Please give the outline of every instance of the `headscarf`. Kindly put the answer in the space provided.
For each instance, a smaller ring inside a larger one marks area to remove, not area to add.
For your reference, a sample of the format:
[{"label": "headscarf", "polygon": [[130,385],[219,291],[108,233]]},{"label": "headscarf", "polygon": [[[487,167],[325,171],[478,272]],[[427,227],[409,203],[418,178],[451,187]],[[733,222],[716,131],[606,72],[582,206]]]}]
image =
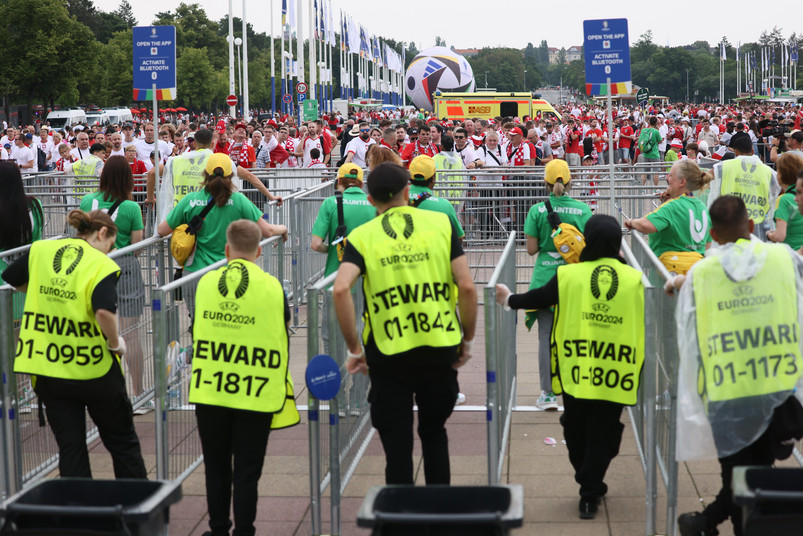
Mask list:
[{"label": "headscarf", "polygon": [[624,260],[620,255],[622,236],[621,226],[616,219],[608,215],[604,215],[599,214],[591,217],[587,222],[584,229],[584,233],[586,244],[580,256],[580,262],[593,261],[605,257],[617,259],[624,264]]}]

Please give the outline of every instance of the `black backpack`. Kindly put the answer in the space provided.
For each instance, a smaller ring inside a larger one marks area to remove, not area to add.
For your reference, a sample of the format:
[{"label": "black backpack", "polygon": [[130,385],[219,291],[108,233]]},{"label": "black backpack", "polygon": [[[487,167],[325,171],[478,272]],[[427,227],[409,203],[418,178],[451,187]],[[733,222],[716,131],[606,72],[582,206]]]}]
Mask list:
[{"label": "black backpack", "polygon": [[44,171],[47,166],[47,154],[38,147],[36,147],[37,155],[37,169],[40,171]]}]

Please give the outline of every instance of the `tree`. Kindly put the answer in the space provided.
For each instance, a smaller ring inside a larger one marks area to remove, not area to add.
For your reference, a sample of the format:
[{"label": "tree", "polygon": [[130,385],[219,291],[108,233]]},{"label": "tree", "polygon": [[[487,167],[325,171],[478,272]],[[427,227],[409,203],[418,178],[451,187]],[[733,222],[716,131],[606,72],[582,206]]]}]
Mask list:
[{"label": "tree", "polygon": [[435,46],[447,47],[446,41],[439,36],[436,36],[435,41]]},{"label": "tree", "polygon": [[[81,80],[93,62],[96,42],[89,28],[71,18],[62,0],[39,0],[32,2],[25,0],[7,0],[0,4],[0,45],[5,52],[0,58],[0,69],[3,73],[3,88],[7,94],[16,95],[25,99],[31,117],[35,97],[51,102],[57,94]],[[31,41],[31,35],[36,37],[35,43]]]},{"label": "tree", "polygon": [[97,92],[92,101],[106,106],[113,105],[123,105],[131,101],[132,96],[133,76],[131,65],[133,61],[132,54],[132,30],[128,29],[115,34],[103,48],[98,60],[99,82],[97,86]]},{"label": "tree", "polygon": [[128,28],[132,28],[137,25],[137,20],[134,15],[132,7],[128,1],[129,0],[122,0],[120,5],[117,10],[114,11],[113,14],[124,21],[128,27]]},{"label": "tree", "polygon": [[549,48],[546,40],[542,40],[538,48],[538,56],[537,54],[538,63],[545,66],[549,64]]},{"label": "tree", "polygon": [[223,100],[228,93],[227,79],[222,70],[216,70],[211,62],[206,47],[198,48],[184,47],[180,55],[177,59],[177,71],[181,73],[177,80],[178,100],[188,107],[208,107],[217,102]]}]

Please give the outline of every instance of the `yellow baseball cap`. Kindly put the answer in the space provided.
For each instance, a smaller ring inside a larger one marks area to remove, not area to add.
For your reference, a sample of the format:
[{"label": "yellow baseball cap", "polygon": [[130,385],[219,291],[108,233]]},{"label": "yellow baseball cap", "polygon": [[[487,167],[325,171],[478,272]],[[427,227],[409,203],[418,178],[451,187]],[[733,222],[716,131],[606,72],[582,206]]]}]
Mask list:
[{"label": "yellow baseball cap", "polygon": [[232,160],[228,155],[221,153],[214,153],[208,157],[205,169],[209,175],[214,175],[217,168],[221,168],[223,172],[222,176],[227,177],[232,175]]},{"label": "yellow baseball cap", "polygon": [[337,177],[338,179],[343,178],[347,178],[356,179],[363,183],[363,169],[359,165],[352,163],[346,163],[341,166],[338,170]]},{"label": "yellow baseball cap", "polygon": [[412,180],[421,180],[426,181],[434,177],[436,171],[436,167],[433,159],[427,155],[419,155],[412,160],[409,167],[410,176]]},{"label": "yellow baseball cap", "polygon": [[545,170],[545,179],[546,183],[554,185],[560,177],[564,185],[570,182],[571,178],[568,163],[564,160],[558,159],[554,159],[547,163]]}]

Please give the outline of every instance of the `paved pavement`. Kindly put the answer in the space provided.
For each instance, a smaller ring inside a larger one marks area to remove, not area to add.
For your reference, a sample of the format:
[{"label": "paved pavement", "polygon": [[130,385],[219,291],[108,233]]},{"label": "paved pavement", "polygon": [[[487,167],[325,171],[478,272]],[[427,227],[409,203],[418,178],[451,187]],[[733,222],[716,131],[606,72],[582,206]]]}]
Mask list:
[{"label": "paved pavement", "polygon": [[[503,482],[523,485],[525,501],[524,527],[511,532],[517,535],[637,536],[646,534],[644,477],[628,413],[623,414],[625,435],[619,456],[612,463],[606,479],[609,491],[595,520],[579,520],[577,510],[578,496],[559,422],[560,412],[520,411],[513,414]],[[301,426],[274,433],[270,439],[259,491],[257,534],[275,536],[305,536],[311,534],[309,503],[308,457],[306,418],[304,413]],[[484,407],[485,395],[484,355],[477,355],[460,373],[461,391],[467,394],[466,407],[459,407],[448,423],[453,485],[487,484],[486,425]],[[369,534],[368,530],[356,528],[356,515],[365,493],[371,486],[384,484],[384,460],[378,438],[374,437],[347,488],[342,503],[342,535]],[[202,465],[183,484],[184,498],[170,511],[170,534],[176,536],[199,536],[208,529]],[[680,464],[678,512],[700,510],[719,490],[719,467],[716,461]],[[538,393],[537,335],[528,333],[519,321],[518,342],[518,404],[523,407],[534,406]],[[306,347],[303,328],[292,340],[294,378],[301,401],[307,398],[302,386]],[[110,460],[101,445],[95,445],[91,454],[95,478],[112,478]],[[152,416],[137,417],[144,445],[152,443]],[[660,492],[658,512],[658,534],[665,534],[666,503],[664,493]],[[415,451],[417,483],[424,483],[418,442]],[[328,500],[324,500],[324,533],[329,534]],[[146,464],[153,472],[155,456],[145,448]],[[732,536],[731,525],[722,525],[722,536]],[[475,348],[484,348],[484,340],[480,333]],[[556,444],[551,446],[544,443],[546,437],[555,438]],[[663,485],[659,475],[659,491]]]}]

